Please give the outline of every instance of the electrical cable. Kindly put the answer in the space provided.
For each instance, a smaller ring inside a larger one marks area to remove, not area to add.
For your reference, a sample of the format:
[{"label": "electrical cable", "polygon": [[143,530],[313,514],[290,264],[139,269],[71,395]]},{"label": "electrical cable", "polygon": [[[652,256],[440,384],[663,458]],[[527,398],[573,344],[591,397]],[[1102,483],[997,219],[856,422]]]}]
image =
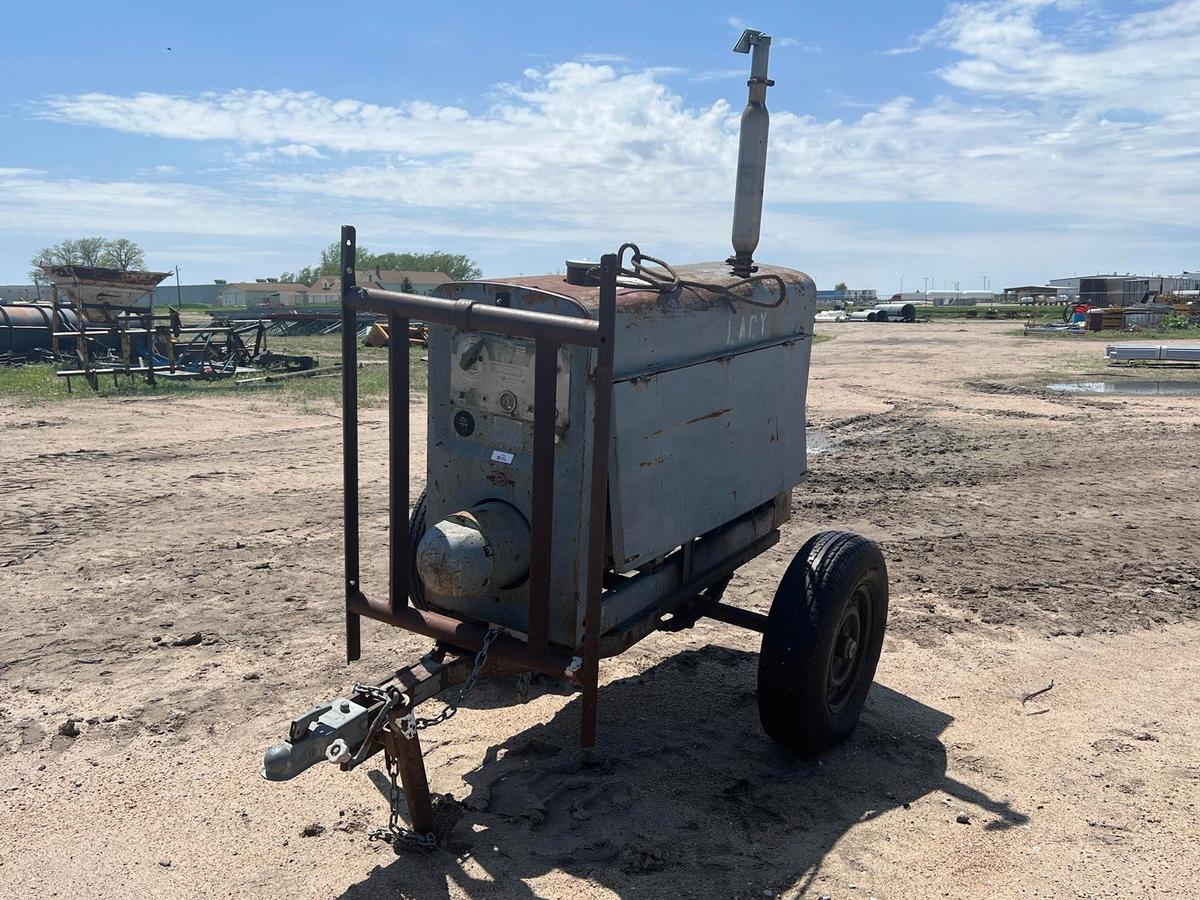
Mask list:
[{"label": "electrical cable", "polygon": [[[642,253],[636,244],[628,242],[621,245],[618,252],[618,283],[624,287],[645,288],[666,293],[687,289],[700,296],[700,291],[719,296],[728,303],[732,312],[738,303],[769,309],[778,308],[786,298],[786,283],[782,277],[773,273],[764,273],[744,278],[729,284],[715,284],[684,279],[665,261]],[[772,302],[764,302],[736,293],[736,289],[761,282],[774,284],[779,296]],[[625,263],[625,254],[631,252],[628,267]]]}]

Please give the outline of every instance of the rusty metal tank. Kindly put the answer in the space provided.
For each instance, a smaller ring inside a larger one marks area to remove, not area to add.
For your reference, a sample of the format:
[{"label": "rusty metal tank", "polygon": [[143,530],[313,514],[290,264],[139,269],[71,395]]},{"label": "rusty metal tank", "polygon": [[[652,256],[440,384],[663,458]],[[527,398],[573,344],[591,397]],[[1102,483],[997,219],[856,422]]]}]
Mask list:
[{"label": "rusty metal tank", "polygon": [[[50,305],[34,304],[0,305],[0,356],[25,358],[39,350],[51,350],[52,312]],[[74,312],[68,310],[60,310],[59,331],[74,330],[77,326]],[[71,349],[74,345],[70,339],[63,339],[59,344],[66,349]]]}]

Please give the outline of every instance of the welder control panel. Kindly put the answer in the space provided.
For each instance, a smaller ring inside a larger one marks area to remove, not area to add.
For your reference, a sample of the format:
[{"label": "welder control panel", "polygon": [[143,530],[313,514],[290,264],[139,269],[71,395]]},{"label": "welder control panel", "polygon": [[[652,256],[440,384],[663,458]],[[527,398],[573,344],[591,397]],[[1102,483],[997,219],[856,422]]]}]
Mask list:
[{"label": "welder control panel", "polygon": [[[535,345],[533,341],[476,332],[458,332],[453,337],[450,370],[450,404],[460,410],[472,410],[532,423],[534,415]],[[567,350],[559,347],[556,395],[556,428],[560,431],[567,427],[570,378]],[[456,418],[456,432],[463,433]]]}]

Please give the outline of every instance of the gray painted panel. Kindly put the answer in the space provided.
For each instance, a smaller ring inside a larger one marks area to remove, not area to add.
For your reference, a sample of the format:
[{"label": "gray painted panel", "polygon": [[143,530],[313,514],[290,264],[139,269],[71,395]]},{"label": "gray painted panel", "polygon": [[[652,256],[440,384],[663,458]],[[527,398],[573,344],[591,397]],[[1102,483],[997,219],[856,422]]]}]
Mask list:
[{"label": "gray painted panel", "polygon": [[800,483],[806,470],[804,411],[810,341],[805,338],[616,385],[614,397],[615,425],[611,487],[614,561],[619,572],[637,568],[690,539],[722,525]]},{"label": "gray painted panel", "polygon": [[1200,362],[1200,346],[1193,345],[1185,346],[1181,346],[1163,345],[1161,349],[1161,359],[1165,361],[1185,361]]},{"label": "gray painted panel", "polygon": [[1108,345],[1106,349],[1106,358],[1120,360],[1156,360],[1160,358],[1160,347],[1156,345]]}]

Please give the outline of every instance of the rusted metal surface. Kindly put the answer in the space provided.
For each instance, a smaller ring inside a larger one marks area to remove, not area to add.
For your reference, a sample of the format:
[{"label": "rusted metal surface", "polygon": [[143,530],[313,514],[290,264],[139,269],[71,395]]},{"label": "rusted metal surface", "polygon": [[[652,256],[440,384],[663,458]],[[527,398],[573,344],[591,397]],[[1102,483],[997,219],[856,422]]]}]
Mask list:
[{"label": "rusted metal surface", "polygon": [[[543,293],[571,299],[591,317],[600,309],[600,289],[598,284],[577,285],[568,283],[565,276],[554,274],[516,277],[486,282],[495,290],[516,290],[516,302],[530,306],[536,299],[532,294]],[[618,285],[615,309],[621,313],[633,313],[661,308],[682,311],[706,310],[725,303],[720,294],[696,288],[683,288],[668,294],[640,287],[622,287]],[[674,269],[683,279],[724,287],[736,284],[742,278],[731,274],[728,264],[714,261],[678,266]],[[756,273],[778,275],[789,283],[798,283],[807,276],[794,270],[777,266],[759,265]],[[470,283],[451,283],[440,287],[439,292],[452,297],[458,288]]]},{"label": "rusted metal surface", "polygon": [[[344,583],[346,610],[346,651],[348,663],[361,657],[361,629],[359,615],[351,608],[352,602],[359,595],[360,571],[358,469],[357,343],[355,312],[344,301],[355,288],[354,268],[356,235],[354,226],[343,226],[341,230],[340,251],[341,288],[343,300],[341,342],[343,376],[342,385],[343,496]],[[407,459],[407,444],[402,449]]]},{"label": "rusted metal surface", "polygon": [[58,287],[70,301],[80,303],[93,314],[132,309],[154,289],[169,273],[136,271],[130,272],[110,268],[69,265],[65,266],[40,266],[51,284]]},{"label": "rusted metal surface", "polygon": [[535,351],[534,424],[532,461],[531,536],[532,549],[530,559],[528,637],[531,653],[542,653],[547,650],[554,534],[553,501],[555,479],[554,412],[556,405],[558,346],[549,340],[538,339]]},{"label": "rusted metal surface", "polygon": [[61,330],[75,332],[77,328],[73,312],[65,310],[57,312],[52,306],[43,304],[0,305],[0,357],[16,359],[30,358],[42,350],[54,352],[55,334],[60,331],[60,326],[56,324],[55,315],[62,316]]},{"label": "rusted metal surface", "polygon": [[765,633],[768,617],[764,614],[731,606],[723,603],[717,603],[702,607],[701,615],[731,625],[760,633]]},{"label": "rusted metal surface", "polygon": [[[783,304],[769,309],[691,291],[630,290],[617,281],[613,305],[613,374],[602,381],[615,382],[608,462],[614,568],[625,573],[733,519],[800,481],[804,475],[803,408],[816,286],[802,273],[764,265],[762,275],[779,275],[787,291]],[[436,521],[490,496],[505,499],[533,521],[533,437],[525,415],[507,413],[498,399],[510,387],[518,396],[517,411],[527,408],[533,343],[497,337],[486,343],[487,368],[471,350],[482,345],[474,332],[435,327],[430,343],[429,446],[430,521]],[[594,360],[576,352],[563,361],[571,374],[558,383],[559,434],[555,449],[555,495],[549,643],[578,650],[583,647],[589,519],[589,463],[595,447],[592,418],[599,383]],[[503,303],[550,315],[601,319],[599,285],[569,285],[561,275],[442,285],[445,301],[473,303],[476,309]],[[473,597],[430,597],[431,606],[458,617],[483,619],[528,632],[529,587]],[[710,279],[714,287],[738,283],[722,262],[673,268],[681,281]],[[777,285],[744,285],[760,305],[778,300]]]},{"label": "rusted metal surface", "polygon": [[[388,344],[389,507],[389,606],[392,611],[408,602],[410,571],[410,560],[408,544],[409,450],[409,355],[407,343],[396,339]],[[393,314],[388,319],[391,334],[402,335],[408,332],[409,319]]]},{"label": "rusted metal surface", "polygon": [[[421,634],[462,650],[476,651],[481,648],[489,628],[484,624],[464,621],[432,611],[416,609],[410,606],[397,608],[394,613],[388,610],[386,602],[359,594],[350,600],[348,607],[356,614]],[[507,635],[500,635],[491,648],[492,655],[525,668],[576,683],[580,682],[579,674],[580,659],[552,651],[541,654],[532,654],[525,642]]]},{"label": "rusted metal surface", "polygon": [[467,300],[446,301],[437,297],[407,294],[382,290],[351,287],[344,296],[344,303],[352,309],[391,315],[395,314],[472,331],[484,331],[531,339],[541,339],[587,347],[596,347],[598,328],[594,321],[516,309],[479,305]]},{"label": "rusted metal surface", "polygon": [[597,725],[599,664],[602,623],[602,579],[605,566],[605,538],[607,518],[610,430],[612,415],[612,385],[614,354],[617,257],[611,253],[601,259],[599,320],[601,326],[595,376],[591,471],[589,493],[587,554],[584,593],[585,610],[583,664],[581,675],[583,690],[581,718],[581,745],[586,748],[595,746]]},{"label": "rusted metal surface", "polygon": [[407,734],[393,722],[392,726],[380,732],[380,739],[387,751],[393,755],[397,762],[399,775],[408,809],[411,829],[418,834],[425,835],[433,832],[434,826],[432,803],[426,771],[423,761],[419,738],[415,730]]}]

